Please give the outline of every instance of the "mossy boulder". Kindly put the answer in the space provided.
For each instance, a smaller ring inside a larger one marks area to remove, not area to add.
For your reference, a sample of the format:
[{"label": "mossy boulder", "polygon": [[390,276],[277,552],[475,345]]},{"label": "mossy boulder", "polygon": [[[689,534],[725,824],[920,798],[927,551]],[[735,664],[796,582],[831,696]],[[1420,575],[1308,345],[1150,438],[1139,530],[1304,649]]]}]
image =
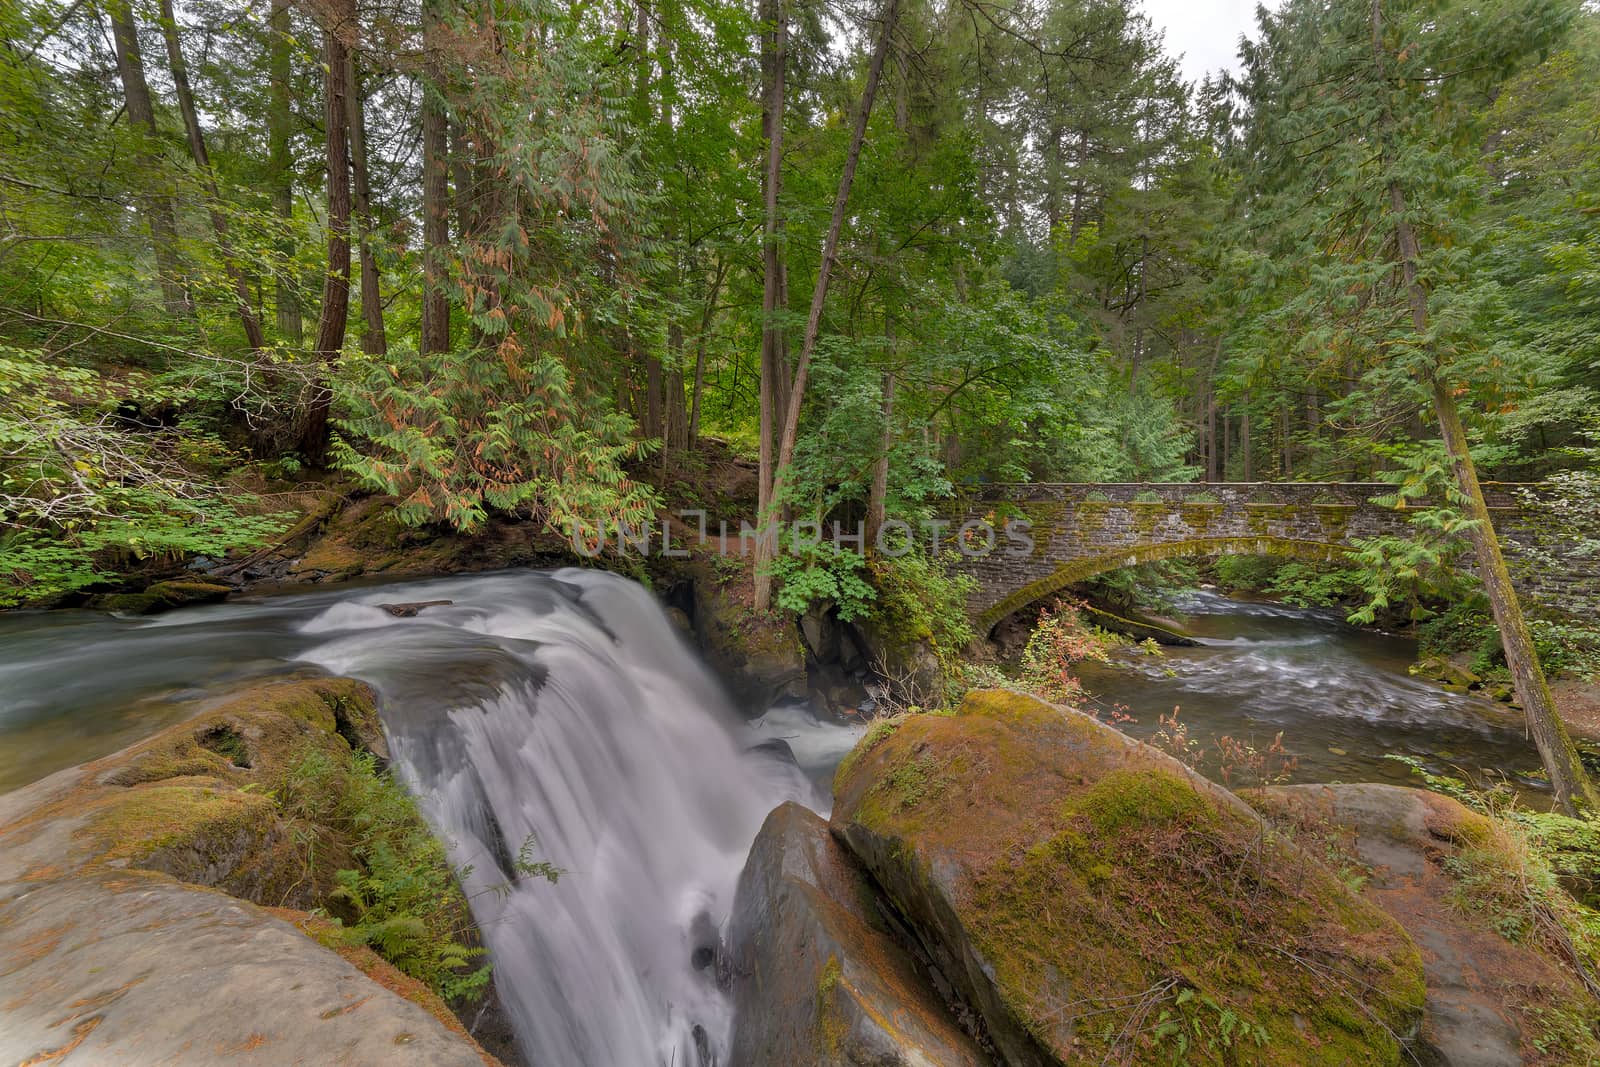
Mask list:
[{"label": "mossy boulder", "polygon": [[1452,691],[1463,692],[1481,683],[1480,677],[1470,669],[1455,662],[1445,656],[1429,656],[1408,668],[1411,675],[1436,681]]},{"label": "mossy boulder", "polygon": [[1275,834],[1242,801],[1170,758],[1080,713],[1002,689],[970,693],[956,715],[913,715],[867,736],[836,777],[832,826],[911,925],[937,967],[975,1008],[1005,1062],[1018,1065],[1101,1063],[1398,1064],[1421,1019],[1424,986],[1418,950],[1394,920],[1354,893],[1318,861]]},{"label": "mossy boulder", "polygon": [[729,939],[734,986],[735,1018],[730,1062],[746,1067],[795,1067],[866,1064],[876,1067],[980,1067],[991,1062],[951,1016],[923,968],[896,940],[859,865],[830,836],[824,819],[790,802],[772,811],[757,837],[740,878]]},{"label": "mossy boulder", "polygon": [[101,598],[96,602],[101,609],[120,615],[151,615],[186,605],[221,601],[234,591],[232,586],[216,582],[200,580],[170,580],[152,584],[141,592],[109,595]]}]

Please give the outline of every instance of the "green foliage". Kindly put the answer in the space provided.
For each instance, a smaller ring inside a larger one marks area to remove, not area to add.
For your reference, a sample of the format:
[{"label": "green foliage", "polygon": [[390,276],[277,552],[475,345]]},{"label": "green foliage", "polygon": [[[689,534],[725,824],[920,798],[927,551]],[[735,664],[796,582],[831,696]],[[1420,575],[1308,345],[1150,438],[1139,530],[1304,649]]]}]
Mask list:
[{"label": "green foliage", "polygon": [[194,554],[221,555],[233,549],[260,543],[285,524],[286,515],[250,513],[259,500],[208,480],[208,475],[241,461],[213,437],[185,431],[137,427],[116,418],[110,384],[94,371],[53,361],[38,350],[0,346],[0,580],[0,607],[58,596],[110,579],[116,567],[140,560],[175,562]]},{"label": "green foliage", "polygon": [[948,677],[959,669],[963,652],[975,636],[967,616],[967,600],[978,584],[972,577],[956,572],[939,559],[931,559],[917,549],[898,557],[882,557],[871,563],[871,579],[877,593],[873,616],[896,642],[927,641],[936,653]]},{"label": "green foliage", "polygon": [[331,828],[359,866],[338,871],[332,898],[338,911],[354,917],[343,925],[350,942],[369,946],[408,975],[423,981],[447,1000],[476,1000],[487,988],[491,972],[482,958],[467,901],[460,887],[470,869],[452,867],[446,847],[429,829],[410,793],[389,773],[380,771],[372,754],[359,752],[342,759],[311,748],[286,771],[278,802],[289,815]]},{"label": "green foliage", "polygon": [[484,349],[422,356],[411,350],[395,351],[387,362],[369,361],[343,394],[353,413],[341,423],[350,436],[335,443],[337,463],[372,488],[397,496],[396,515],[411,526],[440,521],[465,532],[478,529],[492,512],[520,513],[558,531],[614,531],[619,522],[638,527],[653,519],[658,502],[653,490],[632,480],[623,469],[624,461],[640,454],[644,445],[631,434],[631,420],[574,394],[569,375],[559,360],[547,355],[511,363]]},{"label": "green foliage", "polygon": [[1212,563],[1212,573],[1223,589],[1271,596],[1301,607],[1323,607],[1356,602],[1366,593],[1362,571],[1336,563],[1307,562],[1259,556],[1223,556]]},{"label": "green foliage", "polygon": [[778,555],[770,562],[769,569],[778,584],[776,603],[781,609],[801,615],[816,605],[833,605],[842,621],[852,621],[868,614],[877,594],[865,576],[866,562],[859,553],[837,548],[830,542],[817,543],[794,539],[791,532],[785,531]]}]

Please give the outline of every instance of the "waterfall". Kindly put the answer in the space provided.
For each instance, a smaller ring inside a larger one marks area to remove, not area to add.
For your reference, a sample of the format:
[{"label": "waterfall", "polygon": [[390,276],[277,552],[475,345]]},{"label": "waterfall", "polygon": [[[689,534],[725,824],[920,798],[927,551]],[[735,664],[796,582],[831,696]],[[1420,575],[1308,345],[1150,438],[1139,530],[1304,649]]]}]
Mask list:
[{"label": "waterfall", "polygon": [[[459,863],[472,866],[464,884],[495,968],[495,981],[529,1061],[542,1067],[695,1067],[724,1058],[731,1014],[711,964],[741,866],[766,812],[787,798],[817,804],[814,789],[795,766],[748,748],[743,726],[718,686],[643,587],[608,573],[564,569],[455,579],[407,587],[407,598],[454,600],[399,624],[375,605],[394,596],[369,592],[327,607],[300,628],[316,641],[299,656],[334,672],[368,679],[380,691],[393,758]],[[511,861],[525,845],[562,871],[557,882],[514,874]]]}]

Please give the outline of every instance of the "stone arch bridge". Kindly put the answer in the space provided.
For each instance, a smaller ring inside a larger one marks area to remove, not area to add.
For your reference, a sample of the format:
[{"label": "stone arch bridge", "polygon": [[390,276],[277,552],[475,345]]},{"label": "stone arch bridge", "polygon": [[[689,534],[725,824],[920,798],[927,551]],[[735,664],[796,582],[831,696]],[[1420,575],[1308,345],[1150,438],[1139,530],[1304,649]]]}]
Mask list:
[{"label": "stone arch bridge", "polygon": [[[1395,492],[1389,483],[1081,483],[992,485],[953,501],[944,514],[954,532],[964,522],[985,523],[1002,532],[1008,520],[1025,521],[1033,548],[1023,552],[1021,541],[1000,533],[996,549],[985,555],[958,554],[955,566],[979,581],[968,607],[982,633],[1008,615],[1063,588],[1111,570],[1164,559],[1221,555],[1266,555],[1327,562],[1348,554],[1362,538],[1409,533],[1409,511],[1374,502]],[[1483,487],[1498,534],[1514,539],[1531,533],[1521,490],[1537,487],[1489,483]],[[1528,592],[1556,596],[1579,589],[1586,593],[1600,592],[1600,568],[1594,560],[1575,561],[1565,574],[1528,576]]]}]

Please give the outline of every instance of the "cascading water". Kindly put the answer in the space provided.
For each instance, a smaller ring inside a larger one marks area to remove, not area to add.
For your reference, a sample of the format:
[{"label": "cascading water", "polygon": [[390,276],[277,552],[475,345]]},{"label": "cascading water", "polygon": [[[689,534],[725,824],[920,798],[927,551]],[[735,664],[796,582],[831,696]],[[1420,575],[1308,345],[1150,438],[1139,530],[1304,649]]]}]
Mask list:
[{"label": "cascading water", "polygon": [[[697,1065],[721,1056],[728,1040],[728,1008],[710,964],[741,866],[766,812],[786,798],[816,804],[814,789],[793,764],[742,749],[738,722],[722,693],[643,587],[605,573],[570,570],[548,575],[526,573],[408,586],[407,597],[456,600],[401,625],[374,605],[393,597],[372,593],[330,606],[301,627],[326,639],[300,656],[333,672],[369,679],[382,693],[393,756],[462,862],[473,866],[466,885],[494,963],[497,985],[530,1061],[542,1065]],[[526,845],[563,872],[556,884],[512,870],[516,855]]]}]

